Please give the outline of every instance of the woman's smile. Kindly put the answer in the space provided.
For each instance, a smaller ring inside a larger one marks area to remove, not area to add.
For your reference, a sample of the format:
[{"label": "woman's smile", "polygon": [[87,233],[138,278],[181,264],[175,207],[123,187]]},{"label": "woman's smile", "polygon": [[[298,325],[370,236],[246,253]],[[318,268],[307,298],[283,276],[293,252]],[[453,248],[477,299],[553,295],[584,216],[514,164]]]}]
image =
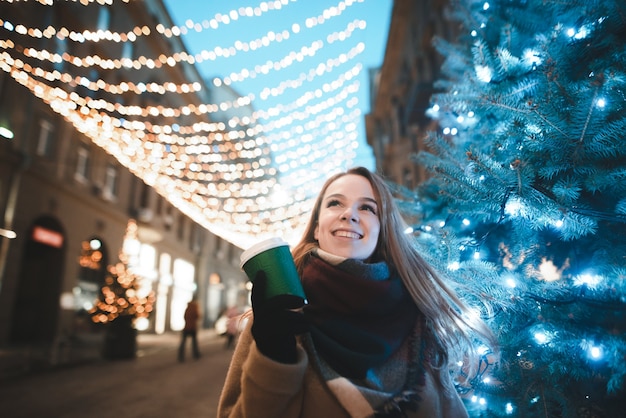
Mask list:
[{"label": "woman's smile", "polygon": [[338,230],[334,232],[334,236],[339,237],[354,239],[361,239],[362,235],[358,233],[350,231],[344,230]]}]

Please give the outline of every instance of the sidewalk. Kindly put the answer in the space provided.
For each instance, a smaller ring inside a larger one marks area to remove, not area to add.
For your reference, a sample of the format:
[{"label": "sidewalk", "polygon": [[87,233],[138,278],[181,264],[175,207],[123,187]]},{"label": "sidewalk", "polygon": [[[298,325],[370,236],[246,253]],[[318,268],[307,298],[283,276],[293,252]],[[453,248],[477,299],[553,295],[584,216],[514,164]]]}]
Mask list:
[{"label": "sidewalk", "polygon": [[200,335],[199,347],[202,355],[198,360],[189,355],[184,362],[179,362],[177,350],[179,339],[177,333],[169,333],[162,335],[142,335],[139,341],[140,348],[136,358],[131,360],[100,360],[71,366],[59,367],[45,371],[23,375],[0,381],[0,418],[62,417],[67,418],[103,417],[144,418],[201,417],[216,418],[217,407],[234,350],[225,348],[226,340],[213,332],[204,330]]},{"label": "sidewalk", "polygon": [[[30,345],[6,347],[0,347],[0,381],[23,375],[43,372],[58,368],[74,367],[94,362],[107,361],[102,357],[103,335],[99,334],[84,334],[77,337],[59,340],[52,344],[42,345]],[[180,342],[180,332],[172,332],[160,334],[139,333],[137,337],[137,348],[136,357],[148,356],[166,350],[177,350]],[[213,329],[203,329],[198,332],[199,343],[211,339],[220,338]]]}]

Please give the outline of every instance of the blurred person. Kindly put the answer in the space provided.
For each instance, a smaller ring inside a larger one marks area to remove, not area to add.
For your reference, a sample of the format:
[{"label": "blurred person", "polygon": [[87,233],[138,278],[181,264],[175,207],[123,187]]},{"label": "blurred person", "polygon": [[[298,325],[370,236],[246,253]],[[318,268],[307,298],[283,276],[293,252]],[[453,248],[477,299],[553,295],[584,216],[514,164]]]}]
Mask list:
[{"label": "blurred person", "polygon": [[245,318],[242,318],[242,315],[239,309],[235,306],[231,306],[222,311],[214,326],[216,333],[226,339],[225,345],[225,349],[230,349],[234,347],[234,344],[245,322]]},{"label": "blurred person", "polygon": [[226,310],[225,315],[227,320],[226,325],[226,341],[225,348],[229,349],[233,347],[238,335],[240,330],[239,325],[241,318],[241,316],[239,311],[234,305]]},{"label": "blurred person", "polygon": [[185,324],[181,334],[181,340],[178,353],[178,360],[183,363],[185,359],[185,354],[186,342],[189,337],[191,337],[193,358],[197,359],[201,357],[198,345],[197,336],[198,324],[200,316],[200,311],[199,306],[196,300],[192,299],[188,304],[184,313],[184,318]]},{"label": "blurred person", "polygon": [[454,386],[450,373],[458,359],[465,359],[465,364],[478,364],[479,354],[473,349],[476,337],[496,349],[495,338],[486,324],[475,316],[438,274],[419,254],[405,231],[406,227],[389,189],[381,177],[365,168],[357,167],[329,178],[318,196],[303,236],[292,252],[308,301],[293,295],[281,295],[265,300],[266,277],[262,271],[255,277],[252,292],[252,314],[236,346],[218,406],[218,417],[318,418],[369,417],[468,417],[467,412]]}]

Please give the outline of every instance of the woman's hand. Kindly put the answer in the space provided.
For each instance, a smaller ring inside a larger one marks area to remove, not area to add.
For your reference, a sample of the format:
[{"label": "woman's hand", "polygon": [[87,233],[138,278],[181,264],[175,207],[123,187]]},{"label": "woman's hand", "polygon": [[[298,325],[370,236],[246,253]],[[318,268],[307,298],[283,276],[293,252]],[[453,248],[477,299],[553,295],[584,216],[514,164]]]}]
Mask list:
[{"label": "woman's hand", "polygon": [[290,364],[296,363],[297,359],[296,340],[294,336],[307,332],[308,326],[303,314],[293,310],[300,308],[305,304],[303,298],[289,294],[274,296],[269,299],[265,299],[265,290],[267,286],[267,279],[264,271],[259,271],[255,277],[251,297],[254,319],[251,331],[260,352],[266,356],[278,362]]}]

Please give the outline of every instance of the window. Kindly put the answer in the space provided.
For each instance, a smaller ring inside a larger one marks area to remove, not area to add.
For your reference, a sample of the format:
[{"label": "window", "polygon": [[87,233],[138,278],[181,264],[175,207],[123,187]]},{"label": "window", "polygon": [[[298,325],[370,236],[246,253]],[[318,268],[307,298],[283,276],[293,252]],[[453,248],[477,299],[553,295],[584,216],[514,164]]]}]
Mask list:
[{"label": "window", "polygon": [[123,59],[127,59],[132,60],[133,58],[133,46],[134,46],[133,42],[124,42],[122,46],[122,51],[121,58]]},{"label": "window", "polygon": [[159,272],[162,277],[168,280],[164,280],[167,284],[171,284],[171,268],[172,260],[170,255],[166,253],[162,253],[159,258]]},{"label": "window", "polygon": [[150,197],[151,187],[142,181],[141,180],[140,185],[141,189],[139,197],[139,207],[143,209],[144,208],[149,208],[150,206]]},{"label": "window", "polygon": [[83,315],[93,307],[93,303],[98,297],[101,287],[105,282],[107,259],[106,249],[102,241],[98,237],[94,237],[84,240],[81,244],[81,251],[78,260],[80,266],[79,270],[78,285],[73,289],[74,299],[74,309]]},{"label": "window", "polygon": [[144,280],[147,279],[151,279],[156,281],[158,272],[156,264],[157,262],[157,252],[155,247],[151,245],[147,244],[141,244],[139,255],[139,263],[138,268],[141,273],[140,275],[144,279],[142,282],[142,287],[149,288],[146,294],[151,290],[151,285],[150,280]]},{"label": "window", "polygon": [[230,256],[230,250],[231,246],[230,246],[229,242],[221,238],[218,238],[217,247],[216,257],[221,260],[225,260],[229,258]]},{"label": "window", "polygon": [[39,156],[50,157],[52,156],[53,140],[52,133],[54,128],[53,124],[47,120],[41,118],[39,125],[40,126],[39,135],[37,142],[36,154]]},{"label": "window", "polygon": [[105,31],[109,29],[110,23],[111,18],[109,9],[106,7],[100,7],[99,12],[98,18],[97,29],[100,30]]},{"label": "window", "polygon": [[177,236],[179,241],[181,241],[184,239],[185,233],[186,220],[184,215],[180,212],[178,215]]},{"label": "window", "polygon": [[112,200],[117,197],[118,189],[118,171],[117,167],[112,164],[107,164],[105,171],[105,175],[103,187],[103,196],[105,199]]},{"label": "window", "polygon": [[151,207],[151,202],[152,188],[148,185],[141,181],[139,186],[140,188],[139,200],[137,210],[137,220],[143,223],[148,223],[152,222],[154,215],[153,211]]},{"label": "window", "polygon": [[157,197],[156,208],[156,214],[160,216],[163,214],[163,207],[164,199],[160,196]]},{"label": "window", "polygon": [[[96,91],[89,88],[81,84],[78,87],[81,95],[95,99],[99,96]],[[89,81],[96,83],[100,80],[100,73],[96,69],[92,68],[89,70],[88,77]]]},{"label": "window", "polygon": [[82,182],[87,182],[89,173],[90,161],[90,154],[89,150],[85,145],[80,145],[77,151],[77,158],[75,175],[74,176],[77,181]]},{"label": "window", "polygon": [[189,248],[192,252],[196,253],[200,252],[202,248],[204,243],[204,238],[203,229],[199,224],[192,223],[189,238]]},{"label": "window", "polygon": [[172,228],[174,219],[173,216],[173,210],[172,206],[168,204],[166,209],[165,214],[163,217],[163,222],[165,230],[169,231]]},{"label": "window", "polygon": [[103,282],[103,275],[105,263],[103,251],[103,245],[101,240],[97,238],[92,238],[81,243],[81,253],[79,257],[79,263],[82,268],[79,279],[99,284]]},{"label": "window", "polygon": [[[59,56],[63,56],[67,52],[68,48],[67,46],[67,42],[65,38],[61,39],[59,37],[55,37],[54,40],[55,44],[56,52]],[[53,65],[54,69],[60,72],[63,72],[65,68],[65,63],[64,59],[59,61],[55,61]]]},{"label": "window", "polygon": [[188,261],[180,259],[175,259],[173,265],[173,277],[174,285],[170,307],[171,316],[170,317],[170,328],[175,331],[180,330],[184,327],[184,312],[188,301],[192,299],[194,293],[197,287],[195,281],[195,267]]}]

